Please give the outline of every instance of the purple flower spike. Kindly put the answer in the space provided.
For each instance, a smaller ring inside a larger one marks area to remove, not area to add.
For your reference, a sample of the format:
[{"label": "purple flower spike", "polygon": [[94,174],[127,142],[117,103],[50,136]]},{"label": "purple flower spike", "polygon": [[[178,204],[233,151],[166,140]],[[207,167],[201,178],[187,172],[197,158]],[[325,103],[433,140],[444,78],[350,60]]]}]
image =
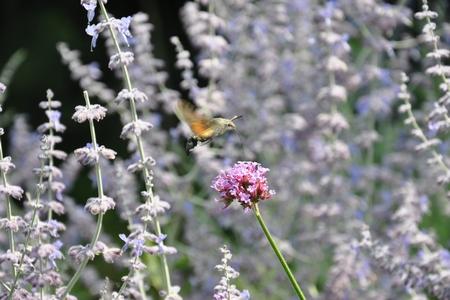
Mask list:
[{"label": "purple flower spike", "polygon": [[270,170],[263,167],[257,162],[242,162],[242,161],[235,164],[232,168],[221,171],[219,175],[214,179],[211,187],[220,193],[221,201],[225,202],[225,207],[227,207],[235,200],[239,202],[246,210],[251,208],[252,204],[262,200],[268,200],[276,193],[269,188],[265,174]]}]

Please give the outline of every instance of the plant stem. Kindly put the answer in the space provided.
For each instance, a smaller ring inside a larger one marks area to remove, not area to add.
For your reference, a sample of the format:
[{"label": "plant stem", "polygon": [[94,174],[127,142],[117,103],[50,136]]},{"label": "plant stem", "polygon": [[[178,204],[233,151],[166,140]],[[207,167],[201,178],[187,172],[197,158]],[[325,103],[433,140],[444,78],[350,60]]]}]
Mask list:
[{"label": "plant stem", "polygon": [[[81,263],[78,268],[76,272],[71,279],[68,284],[62,297],[62,299],[66,299],[65,298],[70,292],[78,280],[82,272],[86,266],[89,260],[89,256],[86,256]],[[102,212],[98,217],[97,222],[96,231],[93,237],[89,246],[92,250],[93,249],[100,235],[102,224],[103,216]]]},{"label": "plant stem", "polygon": [[[9,249],[10,249],[13,254],[15,252],[15,248],[14,235],[13,230],[10,228],[8,232]],[[8,195],[4,198],[6,198],[6,210],[7,218],[10,222],[12,218],[11,197]],[[7,181],[6,173],[3,171],[1,171],[1,175],[2,183],[5,187],[6,188],[8,184]],[[0,160],[3,160],[4,158],[2,146],[1,137],[0,138]],[[17,275],[17,271],[15,266],[13,263],[13,273],[15,277]]]},{"label": "plant stem", "polygon": [[[52,188],[53,175],[52,172],[49,173],[48,182],[48,192],[47,190],[48,195],[48,199],[47,200],[49,204],[53,199]],[[50,144],[50,153],[53,152],[55,144],[53,138],[54,134],[53,129],[51,126],[49,130]],[[54,165],[53,155],[51,153],[48,158],[48,162],[50,169],[52,169]],[[52,101],[51,97],[48,97],[48,113],[50,113],[52,109],[51,102]],[[49,222],[52,218],[52,210],[50,206],[49,205],[48,218]]]},{"label": "plant stem", "polygon": [[[118,291],[116,296],[112,298],[114,300],[119,298],[122,294],[127,286],[130,279],[134,274],[136,271],[135,269],[131,267],[127,275],[126,276],[127,279],[123,281],[123,282]],[[145,290],[144,289],[142,280],[139,280],[138,284],[142,299],[145,300],[146,300]],[[137,255],[134,259],[134,260],[133,264],[137,263],[138,259],[138,257]],[[144,227],[144,231],[145,233],[146,229],[147,224],[145,224]]]},{"label": "plant stem", "polygon": [[304,294],[296,280],[287,263],[270,233],[260,213],[259,208],[257,203],[255,203],[252,208],[259,223],[262,229],[272,248],[279,260],[284,270],[288,277],[290,282],[298,297],[302,300],[306,300]]},{"label": "plant stem", "polygon": [[[102,0],[97,0],[103,16],[107,24],[117,52],[121,58],[122,54],[122,51],[117,39],[115,31],[111,24],[110,19],[104,4]],[[167,255],[163,254],[161,255],[162,271],[166,290],[169,294],[171,290],[171,282],[170,273],[166,256]],[[143,174],[146,190],[149,196],[146,201],[154,202],[154,198],[151,179],[151,175],[147,166],[144,166],[143,170]],[[126,87],[132,93],[133,87],[127,66],[123,62],[121,65]],[[147,157],[144,150],[141,136],[136,135],[136,143],[141,162],[145,163]],[[134,122],[139,119],[136,108],[134,96],[129,99],[132,118]],[[158,218],[154,217],[153,223],[157,235],[161,236],[161,227]]]},{"label": "plant stem", "polygon": [[[89,256],[86,255],[79,266],[77,270],[69,282],[61,299],[65,299],[78,280],[82,272],[86,266],[89,260]],[[99,213],[97,220],[96,228],[95,233],[89,245],[89,249],[93,250],[99,238],[101,232],[104,213]],[[103,198],[104,194],[103,189],[101,168],[98,160],[95,164],[96,180],[97,178],[98,196],[99,198]],[[98,148],[96,137],[95,129],[93,120],[89,118],[89,123],[91,138],[93,146],[94,151],[97,152]],[[83,95],[88,109],[90,108],[90,104],[89,97],[87,91],[83,91]]]},{"label": "plant stem", "polygon": [[6,283],[0,280],[0,285],[8,292],[12,291],[11,290]]}]

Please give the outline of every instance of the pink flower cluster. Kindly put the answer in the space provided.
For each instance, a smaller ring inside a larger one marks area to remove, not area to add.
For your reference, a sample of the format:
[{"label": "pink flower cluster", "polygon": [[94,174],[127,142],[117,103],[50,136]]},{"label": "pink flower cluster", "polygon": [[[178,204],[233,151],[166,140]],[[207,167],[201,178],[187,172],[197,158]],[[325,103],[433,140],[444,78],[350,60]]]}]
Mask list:
[{"label": "pink flower cluster", "polygon": [[214,179],[211,187],[220,193],[221,201],[225,202],[225,207],[227,207],[235,200],[239,202],[245,209],[251,209],[252,204],[262,200],[270,199],[275,193],[273,190],[269,190],[266,176],[265,176],[269,169],[263,167],[257,162],[240,161],[231,168],[221,171],[219,175]]}]

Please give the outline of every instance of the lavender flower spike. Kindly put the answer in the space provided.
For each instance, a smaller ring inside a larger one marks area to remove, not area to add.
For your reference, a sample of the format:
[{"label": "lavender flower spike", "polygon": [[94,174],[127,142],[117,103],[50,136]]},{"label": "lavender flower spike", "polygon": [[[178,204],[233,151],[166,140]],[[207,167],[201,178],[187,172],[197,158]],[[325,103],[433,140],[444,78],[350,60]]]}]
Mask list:
[{"label": "lavender flower spike", "polygon": [[[122,73],[126,89],[132,94],[129,100],[129,106],[131,114],[131,122],[125,125],[120,137],[128,137],[134,140],[136,144],[136,149],[139,155],[140,162],[145,167],[141,168],[145,183],[145,192],[149,197],[144,200],[148,203],[155,203],[155,196],[153,192],[153,171],[148,167],[146,162],[154,160],[146,155],[143,144],[142,133],[149,130],[152,126],[150,123],[140,120],[136,107],[136,101],[135,97],[138,96],[142,98],[142,95],[137,95],[133,93],[134,89],[131,79],[127,63],[131,62],[131,56],[122,57],[126,54],[122,50],[117,37],[119,36],[128,46],[128,40],[131,36],[129,29],[131,18],[127,17],[119,20],[110,17],[102,1],[97,1],[105,21],[108,26],[115,50],[117,56],[110,61],[110,67],[114,67],[111,63],[115,64],[118,58],[122,66]],[[165,292],[161,291],[164,295],[164,299],[181,299],[178,293],[179,288],[171,284],[171,277],[166,254],[174,253],[174,248],[165,248],[159,252],[161,261],[161,273],[164,280]],[[161,236],[162,232],[158,216],[152,217],[152,222],[155,230],[156,236]],[[125,279],[117,294],[120,295],[129,283]],[[147,223],[144,223],[143,232],[147,233]],[[130,268],[129,276],[134,273],[134,269]]]},{"label": "lavender flower spike", "polygon": [[[74,121],[81,122],[88,120],[90,129],[92,144],[92,151],[89,155],[82,151],[78,156],[82,164],[94,164],[97,183],[98,193],[97,197],[92,197],[88,199],[85,208],[92,214],[97,216],[97,223],[95,232],[89,245],[85,247],[79,245],[71,247],[68,253],[77,253],[81,249],[86,249],[86,255],[84,255],[75,273],[70,280],[64,290],[61,290],[62,299],[65,299],[80,277],[89,260],[96,256],[97,245],[102,228],[104,214],[109,210],[114,209],[115,203],[113,199],[104,194],[102,175],[100,164],[98,159],[99,145],[98,147],[94,124],[94,120],[100,121],[106,114],[106,110],[98,105],[91,105],[90,102],[88,92],[84,90],[83,95],[87,106],[76,106],[76,111],[73,116]],[[112,159],[115,157],[115,152],[108,149],[106,156]],[[90,153],[90,149],[86,147],[83,149],[88,149]],[[94,253],[93,257],[90,253]],[[93,152],[97,155],[92,155]]]},{"label": "lavender flower spike", "polygon": [[[6,217],[9,222],[13,221],[14,217],[11,204],[11,197],[15,199],[20,200],[24,192],[21,187],[9,184],[7,177],[7,167],[3,167],[0,171],[0,193],[2,202],[2,205],[5,205]],[[13,228],[10,227],[8,234],[8,241],[9,249],[13,254],[15,251],[15,244],[14,233]],[[4,133],[3,128],[0,128],[0,161],[4,161],[6,157],[4,155],[3,151],[3,147],[1,137]],[[13,265],[13,273],[15,277],[17,273],[17,269],[14,263]],[[0,91],[2,88],[4,92],[4,85],[0,87]],[[5,160],[8,161],[8,159]]]}]

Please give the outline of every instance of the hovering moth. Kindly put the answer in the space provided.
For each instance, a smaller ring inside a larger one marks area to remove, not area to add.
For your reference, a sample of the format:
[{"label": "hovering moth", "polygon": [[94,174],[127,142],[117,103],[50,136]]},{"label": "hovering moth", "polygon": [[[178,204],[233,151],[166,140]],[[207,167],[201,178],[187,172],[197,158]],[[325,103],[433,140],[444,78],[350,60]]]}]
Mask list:
[{"label": "hovering moth", "polygon": [[233,121],[241,117],[242,116],[235,116],[230,119],[217,117],[215,118],[206,116],[196,111],[193,105],[185,101],[181,100],[177,102],[175,112],[178,118],[189,126],[193,134],[188,140],[186,144],[186,150],[189,152],[198,145],[202,145],[207,144],[213,140],[214,138],[222,135],[228,131],[232,131],[236,130],[236,126]]}]

